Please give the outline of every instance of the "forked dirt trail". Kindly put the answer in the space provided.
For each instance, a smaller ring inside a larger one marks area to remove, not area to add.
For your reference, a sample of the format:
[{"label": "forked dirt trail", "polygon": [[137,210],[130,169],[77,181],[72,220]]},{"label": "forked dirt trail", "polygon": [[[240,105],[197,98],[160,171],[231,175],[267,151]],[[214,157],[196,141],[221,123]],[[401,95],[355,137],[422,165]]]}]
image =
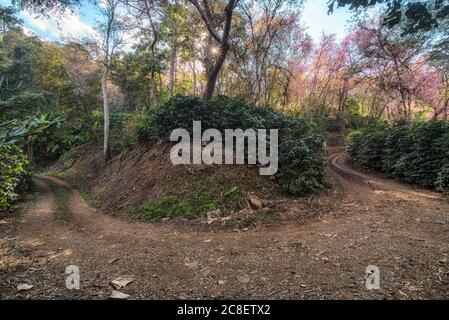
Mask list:
[{"label": "forked dirt trail", "polygon": [[[45,177],[36,178],[36,186],[41,195],[25,212],[4,218],[0,224],[1,249],[0,254],[0,298],[85,299],[107,299],[113,289],[110,282],[119,277],[131,277],[136,280],[120,290],[135,299],[213,298],[310,299],[363,298],[374,299],[449,298],[449,200],[438,194],[356,172],[345,165],[345,154],[335,154],[329,157],[329,171],[338,183],[334,213],[301,225],[293,224],[255,230],[199,231],[192,229],[181,230],[174,227],[137,223],[104,215],[90,208],[76,190],[71,191],[68,206],[70,213],[68,223],[55,219],[55,197],[50,186],[65,184],[55,178]],[[69,291],[65,286],[65,267],[76,264],[80,269],[81,289]],[[380,268],[380,289],[370,291],[365,288],[365,269],[369,264]],[[18,293],[16,286],[21,283],[29,283],[35,287]]]}]

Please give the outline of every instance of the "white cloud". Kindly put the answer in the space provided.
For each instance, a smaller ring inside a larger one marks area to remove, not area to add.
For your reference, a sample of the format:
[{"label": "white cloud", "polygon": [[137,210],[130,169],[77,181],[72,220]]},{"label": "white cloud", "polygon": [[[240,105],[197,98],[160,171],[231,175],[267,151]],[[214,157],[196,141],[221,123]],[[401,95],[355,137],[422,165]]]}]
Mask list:
[{"label": "white cloud", "polygon": [[56,18],[45,18],[33,15],[26,11],[21,14],[21,18],[27,23],[29,24],[30,28],[39,33],[59,39],[70,38],[81,38],[90,35],[96,34],[95,30],[90,26],[81,21],[78,15],[76,15],[68,11],[60,17]]},{"label": "white cloud", "polygon": [[25,35],[30,36],[36,35],[35,34],[35,32],[28,28],[24,27],[22,27],[25,34]]},{"label": "white cloud", "polygon": [[[53,18],[47,18],[34,15],[29,12],[25,11],[20,14],[20,18],[24,21],[26,26],[24,27],[29,33],[32,32],[47,40],[60,41],[71,39],[81,39],[85,37],[92,37],[99,40],[100,36],[98,32],[91,26],[81,21],[78,14],[67,11],[62,16]],[[135,30],[128,30],[121,35],[124,42],[121,49],[125,51],[131,51],[133,45],[138,43],[139,40]]]}]

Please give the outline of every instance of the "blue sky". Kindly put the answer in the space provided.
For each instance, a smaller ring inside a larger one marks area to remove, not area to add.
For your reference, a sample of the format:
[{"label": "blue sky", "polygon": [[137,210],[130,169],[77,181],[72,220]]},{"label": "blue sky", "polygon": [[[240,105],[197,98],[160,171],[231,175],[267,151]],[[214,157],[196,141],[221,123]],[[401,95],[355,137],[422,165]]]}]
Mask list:
[{"label": "blue sky", "polygon": [[346,22],[352,16],[348,8],[342,8],[334,9],[333,13],[329,15],[327,13],[328,11],[327,0],[306,0],[305,7],[302,16],[302,21],[308,28],[308,32],[312,37],[317,42],[323,32],[327,34],[333,33],[341,40],[347,33]]},{"label": "blue sky", "polygon": [[[88,2],[84,2],[80,10],[72,14],[68,14],[63,17],[45,19],[37,17],[28,12],[20,12],[19,17],[24,21],[24,26],[27,31],[33,32],[42,37],[53,41],[57,41],[69,37],[82,38],[85,34],[94,33],[95,21],[95,17],[96,13],[94,9]],[[316,42],[323,32],[336,34],[339,39],[342,39],[346,33],[346,23],[350,16],[350,12],[346,9],[340,8],[335,10],[333,14],[327,15],[327,0],[306,0],[305,7],[302,16],[302,21],[307,28],[309,33]],[[10,5],[11,0],[0,0],[0,5]]]}]

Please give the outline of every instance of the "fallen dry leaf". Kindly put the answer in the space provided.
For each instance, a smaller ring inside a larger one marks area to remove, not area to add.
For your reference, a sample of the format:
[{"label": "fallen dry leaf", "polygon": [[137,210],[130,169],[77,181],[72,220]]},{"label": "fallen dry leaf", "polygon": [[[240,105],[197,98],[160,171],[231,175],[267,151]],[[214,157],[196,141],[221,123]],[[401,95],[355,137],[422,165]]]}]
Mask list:
[{"label": "fallen dry leaf", "polygon": [[126,286],[136,280],[132,277],[120,277],[116,279],[112,281],[111,280],[111,284],[117,289],[119,289]]},{"label": "fallen dry leaf", "polygon": [[130,295],[123,293],[119,291],[113,290],[110,296],[111,299],[126,299],[130,297]]}]

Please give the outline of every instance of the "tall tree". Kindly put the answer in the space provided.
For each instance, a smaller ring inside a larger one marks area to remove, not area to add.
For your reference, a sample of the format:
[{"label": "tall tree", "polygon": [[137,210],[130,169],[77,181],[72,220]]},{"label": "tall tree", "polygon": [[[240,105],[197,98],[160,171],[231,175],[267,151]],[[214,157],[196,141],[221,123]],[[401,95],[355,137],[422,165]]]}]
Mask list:
[{"label": "tall tree", "polygon": [[140,51],[143,49],[148,49],[151,56],[149,60],[150,66],[150,74],[149,72],[150,80],[149,101],[148,106],[153,106],[157,103],[158,87],[156,76],[158,69],[160,69],[160,60],[158,47],[157,47],[162,37],[160,27],[160,22],[164,16],[163,7],[167,0],[123,0],[133,21],[130,23],[132,28],[139,30],[138,33],[142,38],[141,44],[135,50]]},{"label": "tall tree", "polygon": [[102,82],[103,109],[104,117],[104,133],[103,150],[104,160],[107,161],[111,158],[110,137],[110,111],[108,85],[108,81],[112,60],[115,53],[123,43],[122,35],[123,25],[118,16],[118,12],[120,1],[118,0],[104,0],[100,6],[100,11],[104,20],[99,24],[99,28],[101,35],[101,61],[103,69]]},{"label": "tall tree", "polygon": [[239,8],[234,35],[232,41],[232,51],[235,62],[233,68],[240,78],[244,80],[245,86],[239,85],[240,94],[244,94],[247,99],[251,99],[260,104],[274,104],[279,100],[287,100],[284,94],[289,84],[292,73],[288,69],[289,58],[294,54],[296,46],[305,39],[303,29],[299,24],[299,19],[302,0],[253,0],[241,2]]},{"label": "tall tree", "polygon": [[[207,82],[203,97],[206,100],[210,100],[214,93],[218,76],[223,65],[230,48],[230,36],[232,25],[232,19],[235,8],[239,1],[240,0],[228,0],[222,14],[215,12],[221,9],[222,7],[220,3],[210,3],[209,0],[203,0],[201,5],[198,0],[188,0],[198,11],[202,19],[208,30],[210,42],[210,54],[216,59],[211,64],[207,71]],[[212,44],[213,40],[218,43],[218,47]]]}]

